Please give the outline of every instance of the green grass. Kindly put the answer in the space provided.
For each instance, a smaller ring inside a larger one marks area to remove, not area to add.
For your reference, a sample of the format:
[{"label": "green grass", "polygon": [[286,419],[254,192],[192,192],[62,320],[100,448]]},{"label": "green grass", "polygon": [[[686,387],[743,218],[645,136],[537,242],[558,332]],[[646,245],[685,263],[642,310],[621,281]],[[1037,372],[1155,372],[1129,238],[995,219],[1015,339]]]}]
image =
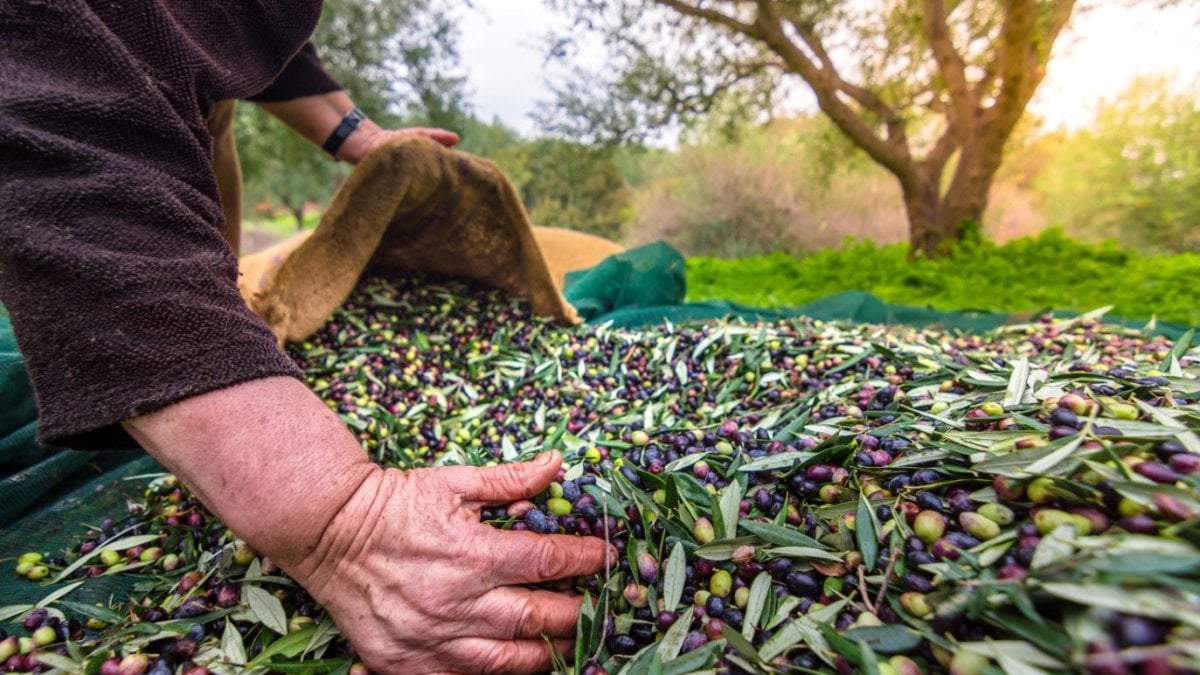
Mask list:
[{"label": "green grass", "polygon": [[793,306],[843,291],[858,290],[872,292],[888,302],[924,306],[945,310],[987,310],[1009,312],[1026,312],[1046,309],[1084,311],[1113,304],[1112,314],[1132,318],[1149,318],[1200,326],[1200,253],[1144,257],[1114,244],[1088,245],[1069,239],[1054,229],[1038,237],[1015,240],[1000,247],[989,242],[964,243],[945,259],[908,261],[905,245],[880,246],[857,242],[799,258],[780,253],[741,259],[692,258],[688,260],[689,300],[725,299],[756,306],[779,307]]}]

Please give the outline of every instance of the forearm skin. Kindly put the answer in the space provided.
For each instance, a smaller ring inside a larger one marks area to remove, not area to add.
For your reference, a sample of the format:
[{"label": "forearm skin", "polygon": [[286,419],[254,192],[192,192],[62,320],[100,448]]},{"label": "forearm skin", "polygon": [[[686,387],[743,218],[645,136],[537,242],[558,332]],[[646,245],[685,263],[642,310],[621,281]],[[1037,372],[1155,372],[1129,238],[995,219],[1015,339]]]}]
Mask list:
[{"label": "forearm skin", "polygon": [[[258,104],[261,108],[282,121],[319,148],[337,127],[345,115],[356,106],[344,90],[330,93],[299,98],[283,102]],[[338,151],[336,159],[355,165],[365,156],[372,145],[370,140],[383,130],[372,120],[363,120]]]},{"label": "forearm skin", "polygon": [[341,421],[299,381],[288,377],[272,377],[252,381],[193,397],[125,423],[126,430],[153,456],[179,477],[209,509],[250,545],[286,568],[300,563],[313,553],[330,523],[369,475],[382,470],[371,462]]}]

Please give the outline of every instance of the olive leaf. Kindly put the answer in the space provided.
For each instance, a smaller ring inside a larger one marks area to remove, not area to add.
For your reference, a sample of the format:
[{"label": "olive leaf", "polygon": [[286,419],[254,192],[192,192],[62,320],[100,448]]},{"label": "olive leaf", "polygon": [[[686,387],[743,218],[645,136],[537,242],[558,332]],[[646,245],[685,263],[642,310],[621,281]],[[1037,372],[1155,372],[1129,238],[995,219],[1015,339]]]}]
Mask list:
[{"label": "olive leaf", "polygon": [[744,472],[777,471],[775,470],[789,469],[814,457],[816,453],[795,451],[788,451],[762,457],[751,461],[740,467],[739,471]]},{"label": "olive leaf", "polygon": [[726,645],[725,640],[710,642],[695,650],[679,656],[663,665],[663,675],[684,675],[698,671],[709,665],[717,653],[721,651]]},{"label": "olive leaf", "polygon": [[894,624],[881,626],[864,626],[846,631],[844,635],[847,639],[870,646],[875,652],[886,654],[897,654],[906,652],[916,647],[921,641],[921,637],[913,631],[903,626]]},{"label": "olive leaf", "polygon": [[742,497],[741,485],[736,481],[731,480],[719,500],[719,506],[722,518],[724,539],[735,539],[737,534],[738,518]]},{"label": "olive leaf", "polygon": [[1023,400],[1025,389],[1029,380],[1030,370],[1030,364],[1027,358],[1022,357],[1013,365],[1013,370],[1008,383],[1002,403],[1006,407],[1020,404]]},{"label": "olive leaf", "polygon": [[707,458],[707,453],[700,453],[688,454],[681,457],[666,464],[664,468],[664,473],[670,475],[691,467],[695,464]]},{"label": "olive leaf", "polygon": [[[69,577],[76,571],[106,550],[123,551],[130,548],[147,544],[158,540],[158,535],[135,535],[116,539],[111,539],[89,553],[78,558],[56,575],[50,584],[56,584]],[[134,527],[129,527],[121,533],[131,531]]]},{"label": "olive leaf", "polygon": [[272,669],[277,669],[279,664],[273,663],[272,659],[278,654],[286,658],[294,657],[301,653],[316,631],[316,626],[309,626],[299,631],[284,635],[269,645],[246,665],[248,669],[269,664]]},{"label": "olive leaf", "polygon": [[723,561],[731,559],[734,551],[737,547],[744,545],[751,544],[755,541],[755,537],[741,537],[732,539],[717,540],[701,546],[695,549],[695,554],[700,557],[710,560],[717,561]]},{"label": "olive leaf", "polygon": [[723,635],[730,646],[739,654],[753,663],[759,661],[759,656],[756,650],[750,642],[732,627],[727,624],[722,624]]},{"label": "olive leaf", "polygon": [[26,613],[36,608],[33,604],[15,604],[0,607],[0,622],[4,622]]},{"label": "olive leaf", "polygon": [[661,668],[661,661],[655,649],[656,645],[651,644],[644,647],[618,671],[618,675],[640,675],[644,673],[648,675],[656,668],[656,663]]},{"label": "olive leaf", "polygon": [[246,584],[243,588],[243,593],[249,605],[250,610],[261,623],[271,630],[281,635],[288,635],[287,617],[280,600],[261,587]]},{"label": "olive leaf", "polygon": [[[789,617],[801,605],[801,599],[794,596],[788,595],[784,599],[780,600],[777,606],[763,613],[770,618],[763,624],[763,628],[767,630],[772,630]],[[774,601],[773,595],[768,593],[768,604]]]},{"label": "olive leaf", "polygon": [[839,563],[844,561],[842,557],[826,550],[800,546],[785,546],[772,548],[767,553],[773,557],[787,557],[797,559],[820,560]]},{"label": "olive leaf", "polygon": [[337,637],[341,635],[340,631],[330,616],[326,615],[317,626],[311,638],[300,655],[302,659],[310,653],[319,653],[325,650],[321,648],[328,644]]},{"label": "olive leaf", "polygon": [[1006,675],[1050,675],[1045,671],[1036,667],[1027,662],[1016,659],[1011,655],[1002,651],[997,651],[992,655]]},{"label": "olive leaf", "polygon": [[667,662],[678,656],[689,630],[692,620],[691,612],[684,612],[671,626],[664,635],[656,650],[662,661]]},{"label": "olive leaf", "polygon": [[1079,604],[1155,618],[1179,621],[1195,628],[1200,628],[1200,614],[1196,613],[1194,603],[1185,598],[1176,597],[1164,590],[1146,589],[1133,589],[1097,583],[1087,583],[1075,584],[1059,582],[1043,583],[1042,589],[1050,594]]},{"label": "olive leaf", "polygon": [[859,550],[862,554],[865,568],[869,571],[874,569],[878,560],[879,544],[872,512],[865,495],[860,492],[860,496],[855,523],[855,534]]},{"label": "olive leaf", "polygon": [[[1077,435],[1057,449],[1025,467],[1023,471],[1026,475],[1035,476],[1045,474],[1050,474],[1052,470],[1074,454],[1084,439],[1083,435]],[[1070,468],[1065,468],[1060,472],[1054,474],[1066,473]]]},{"label": "olive leaf", "polygon": [[772,590],[772,578],[767,572],[761,572],[755,578],[751,585],[746,607],[743,618],[742,636],[748,640],[752,639],[765,607],[767,596]]},{"label": "olive leaf", "polygon": [[840,635],[831,623],[819,623],[818,628],[823,636],[834,651],[845,658],[853,664],[857,664],[861,668],[864,666],[862,657],[863,653],[863,649],[858,644],[851,641]]},{"label": "olive leaf", "polygon": [[247,654],[241,634],[228,619],[226,619],[220,642],[220,649],[229,663],[236,665],[244,665],[247,661]]},{"label": "olive leaf", "polygon": [[81,586],[85,582],[79,581],[55,590],[43,598],[35,604],[23,604],[11,605],[0,607],[0,622],[4,622],[27,613],[38,607],[48,607],[52,604]]},{"label": "olive leaf", "polygon": [[1017,640],[990,639],[980,642],[958,642],[958,648],[964,651],[996,659],[1000,655],[1005,655],[1016,661],[1026,665],[1042,668],[1059,669],[1066,668],[1068,665],[1038,649],[1028,642]]},{"label": "olive leaf", "polygon": [[801,533],[792,528],[744,519],[738,522],[739,528],[747,531],[762,541],[780,546],[788,546],[805,547],[819,549],[829,548],[816,540]]},{"label": "olive leaf", "polygon": [[590,593],[585,593],[577,622],[574,649],[574,663],[583,663],[586,655],[591,651],[591,645],[589,641],[592,625],[595,620],[596,608]]},{"label": "olive leaf", "polygon": [[664,607],[666,611],[673,611],[679,604],[686,581],[686,564],[685,553],[682,542],[677,541],[672,550],[666,562],[664,581]]},{"label": "olive leaf", "polygon": [[124,617],[103,606],[92,605],[72,601],[60,600],[58,603],[60,607],[82,616],[99,620],[109,624],[119,623],[124,621]]},{"label": "olive leaf", "polygon": [[802,641],[829,665],[833,667],[833,661],[828,657],[829,644],[820,630],[820,625],[833,621],[849,602],[843,599],[830,604],[823,608],[804,616],[799,617],[779,628],[763,645],[759,650],[760,659],[766,662],[785,652],[794,645]]},{"label": "olive leaf", "polygon": [[879,666],[877,658],[872,647],[866,642],[860,640],[856,642],[859,654],[858,662],[862,672],[868,675],[880,675]]},{"label": "olive leaf", "polygon": [[53,652],[41,652],[36,654],[36,660],[40,663],[49,666],[57,671],[68,673],[78,673],[82,674],[84,672],[80,663],[73,659]]}]

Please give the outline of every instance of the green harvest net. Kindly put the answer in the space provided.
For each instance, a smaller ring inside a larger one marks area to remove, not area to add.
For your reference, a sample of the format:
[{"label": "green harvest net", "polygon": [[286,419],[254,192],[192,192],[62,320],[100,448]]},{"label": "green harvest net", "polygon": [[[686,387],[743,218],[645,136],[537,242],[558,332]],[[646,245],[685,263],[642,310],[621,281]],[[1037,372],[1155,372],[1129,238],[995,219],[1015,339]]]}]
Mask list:
[{"label": "green harvest net", "polygon": [[[124,512],[125,500],[136,498],[147,483],[145,475],[164,471],[159,464],[140,452],[96,453],[41,448],[35,443],[37,406],[7,317],[0,310],[0,556],[13,558],[26,551],[54,552],[69,548],[82,525],[95,525],[106,516]],[[621,328],[717,319],[734,316],[749,320],[774,320],[797,316],[866,323],[932,326],[967,332],[985,332],[1009,322],[1009,315],[989,312],[948,312],[919,307],[888,304],[866,292],[841,293],[794,308],[760,309],[727,302],[683,303],[686,292],[684,257],[666,244],[656,243],[610,257],[596,267],[567,275],[565,295],[589,323],[608,323]],[[116,575],[93,578],[70,596],[74,602],[100,602],[129,593],[138,581],[132,576]],[[0,605],[33,603],[55,590],[0,571]],[[1175,339],[1188,330],[1185,326],[1159,323],[1154,331]],[[1145,322],[1108,316],[1106,322],[1141,328]]]},{"label": "green harvest net", "polygon": [[[797,307],[765,309],[721,301],[683,303],[686,290],[684,257],[676,250],[661,241],[612,256],[596,267],[567,274],[565,296],[589,323],[611,322],[615,327],[628,328],[671,322],[676,324],[689,321],[717,319],[734,316],[749,320],[776,320],[804,315],[818,320],[881,324],[897,324],[921,327],[934,326],[971,333],[985,332],[1013,322],[1010,314],[984,311],[943,311],[922,307],[886,303],[870,293],[856,291],[836,294]],[[1152,333],[1176,339],[1188,330],[1188,326],[1158,322]],[[1143,328],[1147,321],[1105,315],[1104,322],[1132,328]],[[1073,316],[1067,312],[1054,312],[1059,317]]]},{"label": "green harvest net", "polygon": [[[163,471],[157,463],[140,451],[99,453],[43,448],[36,443],[36,402],[7,316],[0,313],[0,557],[14,557],[28,550],[56,551],[68,548],[80,531],[79,525],[96,522],[108,514],[123,513],[126,500],[135,497],[143,488],[145,481],[125,481],[128,476]],[[0,575],[0,605],[34,603],[53,590],[8,573]],[[134,580],[117,575],[92,579],[82,591],[71,596],[76,601],[98,602],[126,593],[133,587]]]}]

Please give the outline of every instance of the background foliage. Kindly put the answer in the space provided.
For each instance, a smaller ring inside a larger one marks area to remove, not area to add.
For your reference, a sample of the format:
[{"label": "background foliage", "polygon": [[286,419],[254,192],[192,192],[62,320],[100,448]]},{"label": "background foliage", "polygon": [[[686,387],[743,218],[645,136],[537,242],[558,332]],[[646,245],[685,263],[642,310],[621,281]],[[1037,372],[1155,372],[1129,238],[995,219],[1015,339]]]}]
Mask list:
[{"label": "background foliage", "polygon": [[1069,134],[1049,134],[1037,140],[1035,150],[1049,155],[1035,178],[1034,188],[1043,198],[1042,205],[1048,219],[1085,238],[1111,237],[1150,251],[1200,251],[1200,81],[1186,91],[1172,91],[1163,77],[1136,80],[1122,96],[1099,107],[1092,125]]},{"label": "background foliage", "polygon": [[1059,230],[1051,230],[1033,238],[1019,238],[1000,246],[983,239],[961,243],[946,258],[909,260],[904,244],[880,246],[867,242],[852,243],[799,258],[781,253],[740,259],[692,258],[688,260],[689,300],[726,299],[756,306],[779,307],[793,306],[846,290],[870,291],[886,301],[949,310],[980,310],[1031,312],[1046,309],[1085,311],[1112,304],[1114,315],[1150,318],[1151,314],[1166,321],[1200,326],[1200,306],[1196,302],[1196,279],[1200,278],[1200,254],[1141,255],[1113,243],[1090,246],[1067,237]]},{"label": "background foliage", "polygon": [[[986,240],[963,243],[946,261],[905,263],[906,219],[894,179],[844,138],[823,115],[767,119],[746,118],[735,102],[704,115],[693,116],[670,148],[631,142],[616,146],[570,142],[547,131],[539,137],[524,137],[497,120],[486,121],[473,114],[458,58],[453,0],[330,0],[316,41],[325,61],[369,114],[388,124],[438,124],[463,135],[461,149],[495,160],[514,180],[535,222],[593,232],[632,245],[664,239],[697,259],[691,265],[693,295],[769,305],[794,304],[842,290],[867,289],[895,302],[931,303],[938,307],[1029,311],[1046,306],[1078,310],[1116,302],[1116,312],[1196,323],[1194,281],[1200,229],[1200,81],[1181,87],[1162,77],[1147,77],[1096,109],[1091,123],[1074,130],[1048,129],[1035,118],[1026,117],[1009,143],[981,225]],[[312,223],[347,171],[249,104],[240,106],[238,134],[247,181],[248,236],[257,228],[268,241]],[[713,259],[755,256],[742,262]]]},{"label": "background foliage", "polygon": [[[366,114],[386,127],[425,125],[461,129],[470,115],[464,79],[458,70],[457,32],[451,10],[456,5],[448,0],[328,0],[313,40],[324,63]],[[297,229],[304,225],[304,212],[309,205],[327,202],[349,169],[335,162],[273,118],[249,103],[239,105],[236,132],[246,188],[246,206],[254,212],[267,215],[273,206],[281,207],[293,216]]]}]

